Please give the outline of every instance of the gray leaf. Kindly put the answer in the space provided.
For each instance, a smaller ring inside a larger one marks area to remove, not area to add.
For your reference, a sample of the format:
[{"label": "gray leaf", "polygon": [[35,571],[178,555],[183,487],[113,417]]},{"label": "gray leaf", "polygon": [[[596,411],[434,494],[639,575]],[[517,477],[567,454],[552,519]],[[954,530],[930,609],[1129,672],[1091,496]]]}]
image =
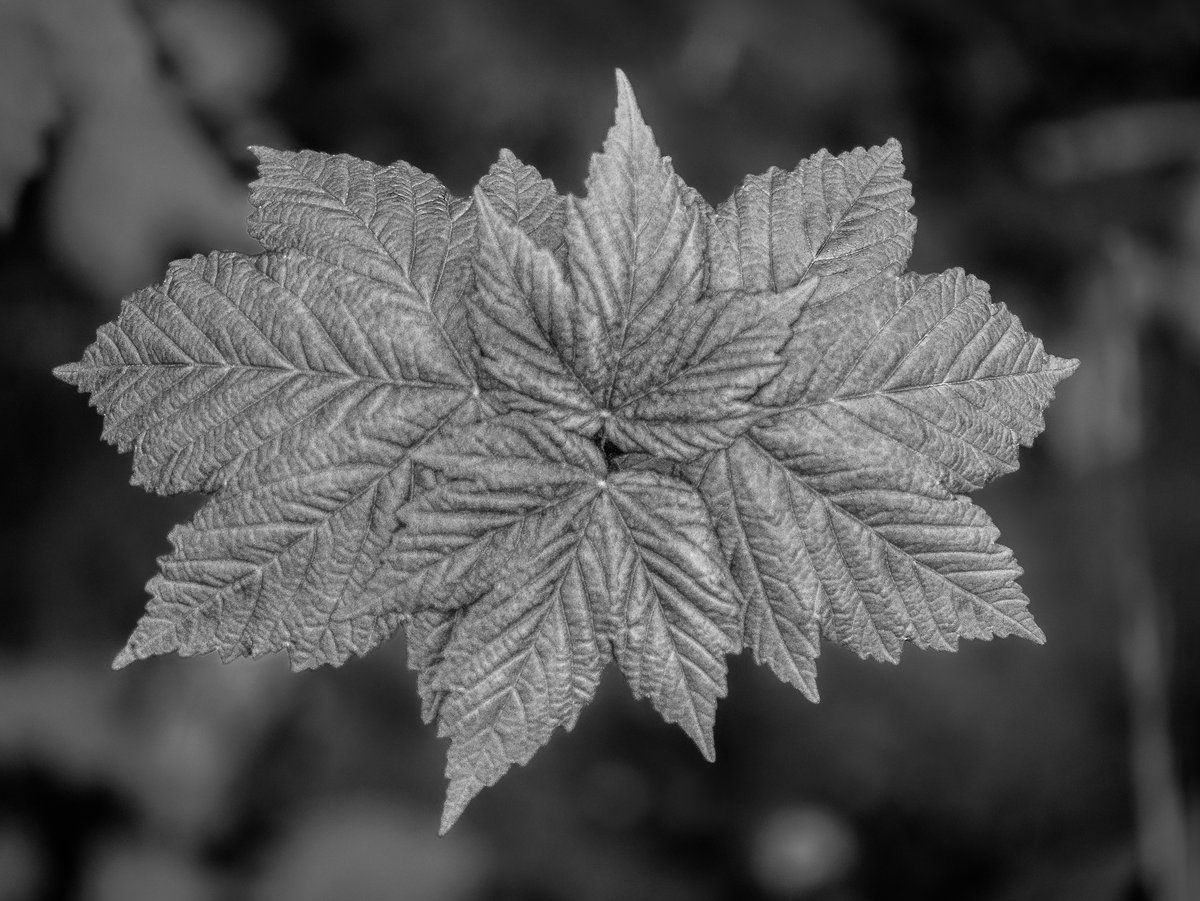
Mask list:
[{"label": "gray leaf", "polygon": [[1053,397],[1056,384],[1072,372],[1078,363],[1051,356],[1004,306],[991,304],[985,284],[956,269],[937,276],[883,276],[872,282],[872,290],[853,305],[831,304],[807,308],[795,330],[803,335],[807,351],[789,360],[786,373],[772,385],[763,402],[783,403],[772,429],[804,434],[823,427],[836,435],[850,462],[861,459],[902,472],[913,466],[927,469],[954,492],[970,491],[1017,467],[1019,446],[1029,446],[1044,427],[1043,411]]},{"label": "gray leaf", "polygon": [[748,176],[737,192],[718,208],[712,223],[710,245],[710,277],[714,290],[781,291],[815,275],[821,280],[812,303],[822,303],[845,294],[889,267],[905,264],[911,251],[916,219],[907,212],[913,203],[910,184],[904,179],[900,144],[893,139],[881,147],[861,148],[836,156],[822,150],[789,172],[773,168],[763,175]]},{"label": "gray leaf", "polygon": [[552,181],[542,177],[534,166],[524,164],[508,150],[502,150],[499,159],[480,181],[479,188],[497,212],[531,238],[536,245],[550,252],[561,266],[565,263],[566,251],[564,232],[566,213],[566,198],[558,194]]}]

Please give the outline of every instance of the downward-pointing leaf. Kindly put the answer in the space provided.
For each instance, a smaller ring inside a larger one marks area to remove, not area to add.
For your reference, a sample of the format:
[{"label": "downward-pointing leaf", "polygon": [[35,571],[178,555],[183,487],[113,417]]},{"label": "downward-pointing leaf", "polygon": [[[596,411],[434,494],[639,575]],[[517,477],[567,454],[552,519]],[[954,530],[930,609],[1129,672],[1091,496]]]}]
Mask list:
[{"label": "downward-pointing leaf", "polygon": [[405,527],[396,534],[390,558],[395,569],[410,576],[394,604],[409,615],[410,664],[418,669],[425,718],[439,720],[439,734],[452,738],[446,773],[450,781],[442,828],[448,829],[479,790],[493,783],[514,764],[524,764],[559,726],[570,730],[592,696],[611,651],[605,625],[612,602],[595,545],[598,525],[593,516],[604,464],[592,445],[551,425],[522,416],[506,416],[475,428],[453,432],[424,456],[434,484],[400,512]]},{"label": "downward-pointing leaf", "polygon": [[390,561],[411,578],[397,610],[418,620],[419,665],[434,671],[424,683],[427,711],[436,711],[442,733],[453,738],[447,772],[451,782],[445,825],[453,822],[471,797],[515,763],[525,763],[558,725],[570,728],[597,685],[601,668],[613,652],[635,695],[648,698],[666,719],[680,724],[710,758],[716,699],[725,693],[725,654],[733,650],[739,611],[702,501],[695,490],[676,479],[650,472],[606,473],[600,456],[588,442],[540,420],[513,414],[446,437],[442,447],[430,447],[427,464],[436,471],[435,484],[400,512],[405,526],[397,535]]},{"label": "downward-pointing leaf", "polygon": [[708,512],[696,491],[680,481],[659,473],[630,471],[612,474],[605,502],[606,575],[616,600],[615,616],[622,626],[612,628],[616,659],[636,696],[647,698],[666,720],[679,724],[710,760],[716,756],[712,733],[717,699],[725,695],[725,654],[735,651],[740,606],[720,558]]},{"label": "downward-pointing leaf", "polygon": [[813,695],[811,656],[816,655],[818,631],[865,656],[896,661],[906,640],[926,648],[953,650],[959,639],[1015,634],[1040,642],[1043,637],[1026,610],[1027,599],[1014,582],[1021,572],[983,511],[916,472],[904,481],[861,462],[842,460],[834,433],[822,428],[798,442],[784,430],[757,429],[711,459],[700,486],[717,515],[717,527],[748,605],[744,641],[783,678]]}]

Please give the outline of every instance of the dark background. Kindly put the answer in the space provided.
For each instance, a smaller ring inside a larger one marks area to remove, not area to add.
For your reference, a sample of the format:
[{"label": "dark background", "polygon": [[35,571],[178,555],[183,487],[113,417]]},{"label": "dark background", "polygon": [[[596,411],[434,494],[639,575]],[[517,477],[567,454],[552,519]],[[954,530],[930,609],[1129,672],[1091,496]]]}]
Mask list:
[{"label": "dark background", "polygon": [[[1184,899],[1182,860],[1196,861],[1200,610],[1195,567],[1200,534],[1200,8],[1193,2],[850,0],[702,2],[287,0],[0,0],[0,899],[693,899]],[[154,659],[113,674],[107,665],[136,621],[170,525],[189,516],[199,498],[154,498],[127,484],[129,461],[99,441],[100,417],[48,370],[76,358],[125,293],[159,279],[168,259],[216,248],[254,251],[244,229],[251,143],[412,161],[463,195],[505,146],[575,194],[611,120],[616,65],[628,72],[659,142],[682,176],[715,204],[747,174],[830,150],[902,140],[920,219],[912,268],[928,272],[959,265],[982,278],[1055,353],[1083,360],[1048,413],[1048,432],[1015,473],[978,494],[1027,571],[1022,581],[1049,643],[967,643],[956,656],[913,651],[895,668],[827,647],[821,659],[822,703],[816,707],[745,658],[733,659],[712,766],[610,673],[578,725],[479,797],[446,839],[436,838],[444,744],[421,722],[401,639],[339,669],[291,675],[284,660]]]}]

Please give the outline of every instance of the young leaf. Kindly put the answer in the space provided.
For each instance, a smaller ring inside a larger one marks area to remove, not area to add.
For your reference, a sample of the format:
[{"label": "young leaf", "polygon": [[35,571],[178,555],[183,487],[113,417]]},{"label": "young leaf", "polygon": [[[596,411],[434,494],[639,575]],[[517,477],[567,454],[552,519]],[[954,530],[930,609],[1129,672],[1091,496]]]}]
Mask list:
[{"label": "young leaf", "polygon": [[607,422],[607,435],[620,446],[636,448],[664,459],[690,460],[709,450],[726,447],[761,415],[761,406],[753,402],[784,365],[778,352],[791,335],[790,326],[812,294],[816,282],[807,281],[782,292],[750,294],[730,292],[710,296],[675,322],[663,325],[663,355],[651,372],[625,383],[623,401]]},{"label": "young leaf", "polygon": [[567,198],[506,150],[468,200],[453,198],[434,178],[401,162],[384,168],[345,156],[261,150],[251,229],[264,255],[215,254],[173,264],[163,284],[135,293],[78,362],[55,370],[106,414],[104,437],[133,452],[134,482],[164,493],[199,489],[213,495],[191,523],[172,531],[173,548],[148,586],[152,600],[116,665],[161,652],[255,654],[287,648],[296,667],[342,662],[405,626],[424,717],[450,739],[445,830],[478,792],[578,720],[610,660],[667,721],[678,723],[711,759],[716,701],[725,693],[725,655],[743,647],[814,700],[821,637],[884,660],[897,660],[904,644],[953,650],[960,639],[1015,634],[1042,641],[1016,579],[1021,571],[986,514],[964,495],[1017,466],[1019,449],[1043,430],[1043,410],[1076,363],[1052,357],[978,281],[956,270],[930,277],[903,273],[915,225],[897,142],[751,177],[715,212],[678,177],[657,146],[620,72],[616,121],[589,170],[586,199]]},{"label": "young leaf", "polygon": [[725,654],[735,652],[740,603],[721,560],[709,516],[697,491],[679,480],[654,472],[627,471],[612,474],[604,500],[609,528],[605,532],[609,576],[618,600],[616,614],[623,626],[613,631],[614,654],[636,697],[648,698],[664,718],[681,726],[711,761],[716,756],[712,733],[717,699],[725,695]]},{"label": "young leaf", "polygon": [[[780,350],[791,336],[791,325],[818,285],[813,279],[779,292],[758,289],[704,292],[707,205],[675,175],[668,159],[663,159],[623,76],[619,75],[617,121],[606,139],[604,152],[592,158],[587,199],[567,203],[567,272],[544,246],[554,244],[554,232],[530,233],[527,221],[537,222],[553,214],[552,192],[527,169],[517,171],[515,158],[502,160],[475,195],[480,218],[475,323],[483,367],[509,409],[547,417],[589,436],[602,427],[607,438],[619,446],[683,460],[728,444],[748,427],[757,410],[748,400],[782,368]],[[521,183],[533,198],[528,215],[517,210]],[[488,193],[497,194],[501,205],[494,208]]]},{"label": "young leaf", "polygon": [[627,79],[618,71],[618,102],[615,125],[609,131],[602,153],[593,156],[587,181],[587,199],[568,199],[567,231],[569,270],[579,309],[575,357],[581,361],[580,377],[605,410],[617,409],[628,396],[627,384],[633,379],[644,380],[646,368],[654,368],[664,349],[656,338],[673,318],[688,312],[702,297],[705,263],[705,204],[675,173],[669,160],[662,158],[651,132],[643,120]]},{"label": "young leaf", "polygon": [[541,246],[492,206],[483,190],[477,189],[476,198],[479,219],[476,282],[479,300],[472,310],[472,323],[480,348],[480,364],[508,409],[543,416],[584,434],[595,434],[602,420],[597,401],[578,373],[580,344],[577,340],[574,295],[552,253]]},{"label": "young leaf", "polygon": [[496,392],[509,409],[542,416],[588,436],[604,426],[610,440],[675,459],[687,459],[728,444],[748,427],[758,410],[747,400],[784,366],[777,352],[791,336],[790,326],[816,287],[813,279],[779,294],[731,292],[710,296],[678,312],[672,321],[660,323],[659,358],[637,378],[623,382],[621,403],[606,408],[584,381],[589,347],[579,332],[573,290],[552,255],[496,210],[481,190],[476,191],[479,225],[476,287],[479,299],[472,312],[482,366]]}]

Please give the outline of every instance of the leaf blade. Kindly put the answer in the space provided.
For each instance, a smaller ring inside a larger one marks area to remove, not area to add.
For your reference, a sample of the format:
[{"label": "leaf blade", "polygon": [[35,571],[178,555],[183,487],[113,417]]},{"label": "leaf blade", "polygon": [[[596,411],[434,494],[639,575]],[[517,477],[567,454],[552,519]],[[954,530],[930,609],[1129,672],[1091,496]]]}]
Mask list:
[{"label": "leaf blade", "polygon": [[[407,404],[403,419],[394,412],[379,419],[373,458],[357,448],[330,459],[327,448],[314,446],[304,456],[276,457],[274,467],[248,471],[214,495],[188,524],[171,531],[173,551],[159,560],[160,571],[146,586],[152,598],[120,658],[126,662],[163,651],[149,640],[165,621],[176,625],[173,649],[186,656],[217,651],[225,660],[286,650],[295,669],[342,663],[352,654],[363,654],[392,634],[399,621],[379,597],[381,557],[389,542],[397,510],[407,501],[411,488],[411,456],[414,449],[458,416],[470,416],[469,398],[463,397],[447,411],[444,395],[428,397],[420,414]],[[337,422],[338,411],[330,410],[329,424]]]},{"label": "leaf blade", "polygon": [[611,407],[614,398],[621,396],[623,379],[653,363],[653,353],[647,344],[675,312],[688,309],[699,299],[704,275],[704,218],[699,197],[677,177],[669,160],[662,157],[625,76],[617,70],[618,98],[616,121],[605,140],[603,152],[593,156],[587,180],[588,198],[568,201],[567,220],[568,264],[581,314],[578,357],[585,362],[581,375],[602,406]]},{"label": "leaf blade", "polygon": [[570,732],[594,694],[610,651],[595,623],[595,611],[602,611],[608,603],[587,573],[598,566],[589,547],[590,522],[560,544],[547,546],[544,553],[520,568],[525,577],[514,591],[505,579],[493,591],[472,603],[455,627],[430,686],[445,697],[438,708],[439,734],[452,738],[446,772],[450,782],[441,830],[444,834],[482,787],[495,783],[513,764],[525,765],[558,727]]},{"label": "leaf blade", "polygon": [[913,202],[910,182],[905,179],[900,143],[893,139],[881,146],[860,148],[835,156],[821,150],[787,173],[775,168],[762,175],[747,177],[737,192],[720,206],[713,218],[711,278],[716,290],[780,291],[814,275],[822,284],[812,302],[822,303],[848,293],[853,287],[891,267],[903,266],[910,254],[916,221],[908,212]]},{"label": "leaf blade", "polygon": [[536,245],[549,251],[560,265],[565,263],[566,249],[565,240],[566,198],[558,194],[552,181],[541,177],[537,169],[520,161],[511,151],[502,150],[499,158],[480,181],[479,189],[498,212],[531,238]]},{"label": "leaf blade", "polygon": [[405,293],[414,291],[438,324],[445,353],[445,371],[470,380],[470,334],[465,327],[467,290],[471,277],[471,257],[474,232],[474,213],[469,201],[451,196],[436,178],[402,161],[384,167],[343,154],[332,155],[311,151],[292,152],[253,147],[260,161],[260,178],[251,184],[249,233],[268,250],[292,249],[323,260],[340,270],[356,273]]},{"label": "leaf blade", "polygon": [[1017,469],[1018,448],[1029,445],[1045,426],[1043,411],[1054,395],[1055,386],[1078,365],[1047,354],[1040,340],[1024,331],[1018,319],[1002,305],[991,303],[986,285],[956,269],[934,276],[883,277],[876,282],[877,290],[852,309],[831,305],[807,310],[800,324],[810,345],[821,351],[789,362],[791,399],[778,415],[794,429],[804,431],[819,420],[840,433],[844,446],[868,449],[880,465],[889,460],[898,469],[914,466],[924,467],[955,492],[973,491],[1000,475]]},{"label": "leaf blade", "polygon": [[648,699],[665,720],[679,724],[710,761],[715,757],[713,730],[717,700],[727,692],[725,655],[735,650],[741,606],[720,558],[709,515],[699,494],[681,481],[655,472],[628,471],[612,475],[605,497],[606,512],[614,526],[605,532],[617,607],[613,615],[627,626],[614,633],[614,655],[635,696]]},{"label": "leaf blade", "polygon": [[575,298],[552,254],[541,247],[491,204],[483,190],[477,190],[479,250],[475,265],[479,301],[471,310],[471,323],[480,351],[480,363],[497,395],[509,410],[546,416],[572,430],[586,434],[595,432],[600,422],[599,409],[578,371],[581,363],[574,353],[579,344],[572,312]]},{"label": "leaf blade", "polygon": [[783,292],[747,295],[737,292],[705,298],[665,332],[656,369],[626,384],[605,429],[614,442],[668,459],[685,461],[728,445],[763,414],[756,396],[785,365],[779,352],[792,334],[792,325],[811,296],[816,283],[810,280]]}]

